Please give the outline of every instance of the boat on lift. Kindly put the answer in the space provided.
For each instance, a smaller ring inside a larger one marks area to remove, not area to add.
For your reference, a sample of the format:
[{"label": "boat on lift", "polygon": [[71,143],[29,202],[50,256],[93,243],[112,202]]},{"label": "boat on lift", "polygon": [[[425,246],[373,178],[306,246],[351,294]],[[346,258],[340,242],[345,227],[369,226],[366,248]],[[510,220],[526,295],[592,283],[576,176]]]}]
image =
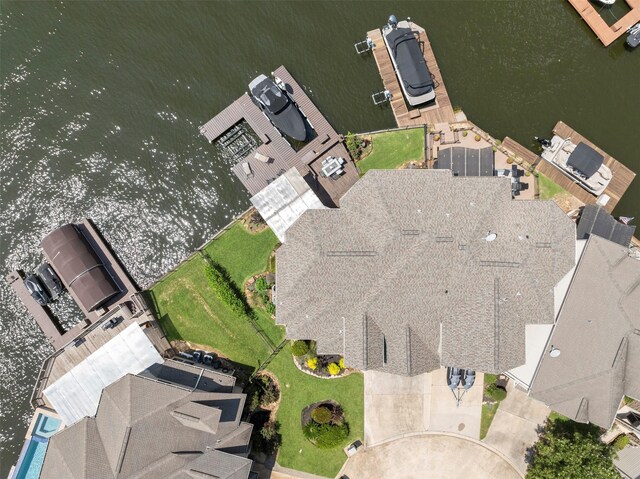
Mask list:
[{"label": "boat on lift", "polygon": [[435,87],[432,75],[428,68],[416,36],[416,31],[412,30],[409,22],[405,20],[399,22],[395,16],[391,15],[382,30],[383,37],[400,83],[401,88],[410,105],[415,106],[431,101],[435,99]]},{"label": "boat on lift", "polygon": [[306,126],[301,112],[286,91],[286,86],[282,81],[278,79],[280,86],[275,82],[266,76],[261,74],[252,81],[249,85],[250,93],[264,113],[279,130],[294,140],[305,141],[307,137]]},{"label": "boat on lift", "polygon": [[598,3],[603,6],[612,6],[615,2],[617,0],[593,0],[597,3]]},{"label": "boat on lift", "polygon": [[626,40],[627,45],[632,48],[636,48],[640,43],[640,23],[638,23],[632,27],[627,31],[629,34]]},{"label": "boat on lift", "polygon": [[555,166],[574,181],[591,193],[598,196],[604,192],[612,178],[612,172],[604,163],[604,156],[585,143],[580,141],[576,146],[570,139],[563,138],[557,134],[550,140],[539,139],[542,147],[541,157]]}]

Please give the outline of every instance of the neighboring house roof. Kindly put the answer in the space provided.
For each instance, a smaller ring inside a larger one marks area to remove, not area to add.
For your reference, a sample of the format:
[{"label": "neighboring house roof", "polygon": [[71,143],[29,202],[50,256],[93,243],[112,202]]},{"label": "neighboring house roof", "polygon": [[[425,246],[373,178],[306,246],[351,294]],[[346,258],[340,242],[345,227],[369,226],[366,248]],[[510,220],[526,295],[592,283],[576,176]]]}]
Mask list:
[{"label": "neighboring house roof", "polygon": [[611,426],[623,395],[640,397],[640,378],[637,373],[640,361],[640,261],[629,255],[629,249],[595,235],[591,235],[576,271],[549,342],[549,351],[552,346],[560,351],[560,355],[556,357],[544,354],[531,390],[531,395],[547,404],[553,409],[579,422],[591,422],[607,429]]},{"label": "neighboring house roof", "polygon": [[121,291],[116,285],[102,262],[80,231],[72,224],[67,224],[51,232],[42,240],[41,245],[43,250],[63,282],[68,288],[72,289],[77,296],[78,300],[87,311],[92,311]]},{"label": "neighboring house roof", "polygon": [[277,323],[286,325],[289,338],[317,339],[318,353],[343,353],[346,364],[361,369],[374,369],[400,374],[418,374],[446,365],[497,373],[525,364],[525,324],[551,324],[554,319],[554,286],[574,264],[575,225],[553,201],[512,201],[510,179],[493,177],[453,177],[449,170],[381,170],[368,172],[342,199],[340,209],[307,211],[287,232],[287,242],[276,251]]},{"label": "neighboring house roof", "polygon": [[630,245],[636,227],[631,225],[626,225],[619,222],[602,207],[598,205],[586,205],[583,210],[579,219],[577,229],[577,239],[586,239],[593,234],[609,240],[626,247]]},{"label": "neighboring house roof", "polygon": [[287,229],[308,209],[322,209],[326,208],[295,167],[284,173],[255,195],[250,200],[281,242],[285,242]]},{"label": "neighboring house roof", "polygon": [[636,479],[640,478],[640,448],[631,446],[628,446],[619,451],[614,459],[614,464],[624,479]]},{"label": "neighboring house roof", "polygon": [[239,422],[245,400],[245,394],[194,392],[168,384],[133,375],[127,375],[104,390],[95,417],[86,418],[74,425],[64,429],[50,438],[41,474],[42,479],[52,478],[95,479],[123,477],[150,478],[170,477],[175,478],[214,477],[221,479],[247,479],[252,461],[236,455],[246,453],[252,429],[251,424]]},{"label": "neighboring house roof", "polygon": [[136,374],[157,363],[162,363],[163,359],[138,323],[134,322],[91,354],[46,388],[43,392],[49,402],[60,416],[65,425],[70,426],[86,416],[93,416],[98,406],[103,389],[127,374]]}]

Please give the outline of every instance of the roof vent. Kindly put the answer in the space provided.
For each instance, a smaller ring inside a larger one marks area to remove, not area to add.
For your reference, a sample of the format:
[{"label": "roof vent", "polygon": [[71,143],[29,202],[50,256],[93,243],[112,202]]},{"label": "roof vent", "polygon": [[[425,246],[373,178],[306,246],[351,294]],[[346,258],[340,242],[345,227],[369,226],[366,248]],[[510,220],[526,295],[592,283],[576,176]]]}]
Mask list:
[{"label": "roof vent", "polygon": [[485,239],[487,242],[491,242],[495,240],[497,237],[497,235],[498,234],[489,232],[485,238]]},{"label": "roof vent", "polygon": [[552,346],[550,351],[549,353],[550,357],[555,358],[559,357],[561,353],[560,349],[556,348],[557,347]]}]

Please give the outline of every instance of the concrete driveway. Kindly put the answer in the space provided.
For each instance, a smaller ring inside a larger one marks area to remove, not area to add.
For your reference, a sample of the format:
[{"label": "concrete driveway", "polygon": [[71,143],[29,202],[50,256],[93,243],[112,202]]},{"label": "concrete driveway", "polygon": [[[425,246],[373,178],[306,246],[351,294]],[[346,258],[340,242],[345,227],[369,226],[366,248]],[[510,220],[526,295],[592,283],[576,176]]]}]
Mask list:
[{"label": "concrete driveway", "polygon": [[525,460],[526,450],[536,442],[538,438],[537,429],[543,425],[550,411],[548,407],[542,403],[529,397],[526,393],[514,387],[513,381],[509,381],[507,397],[501,403],[492,422],[486,437],[483,441],[488,445],[496,449],[509,458],[525,474],[527,466]]},{"label": "concrete driveway", "polygon": [[372,446],[402,435],[429,432],[449,432],[464,435],[474,439],[479,439],[482,399],[483,375],[479,374],[473,387],[464,393],[458,407],[453,393],[446,383],[446,368],[434,372],[412,377],[399,376],[375,371],[365,371],[365,445]]},{"label": "concrete driveway", "polygon": [[470,479],[518,479],[522,477],[516,468],[498,453],[480,442],[460,437],[436,434],[428,434],[397,439],[374,447],[369,447],[349,459],[341,473],[352,479],[399,479]]}]

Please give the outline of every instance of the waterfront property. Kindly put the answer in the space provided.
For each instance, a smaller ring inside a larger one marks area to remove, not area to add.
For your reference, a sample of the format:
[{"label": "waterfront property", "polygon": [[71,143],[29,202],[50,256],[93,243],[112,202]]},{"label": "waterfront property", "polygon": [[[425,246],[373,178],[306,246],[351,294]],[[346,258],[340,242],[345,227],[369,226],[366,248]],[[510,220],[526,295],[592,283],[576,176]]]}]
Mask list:
[{"label": "waterfront property", "polygon": [[246,458],[253,425],[240,421],[246,395],[239,393],[207,392],[185,388],[180,385],[129,374],[104,389],[96,413],[61,431],[50,439],[41,474],[42,479],[76,478],[157,477],[214,477],[222,479],[245,479],[249,477],[252,461]]},{"label": "waterfront property", "polygon": [[512,202],[510,181],[507,177],[455,177],[448,170],[369,171],[344,197],[340,209],[307,211],[288,231],[287,241],[276,253],[277,323],[286,325],[288,338],[316,339],[319,353],[344,355],[346,363],[365,370],[373,369],[396,374],[417,375],[445,365],[498,373],[525,364],[526,325],[552,325],[554,316],[554,287],[575,264],[575,225],[553,202]]},{"label": "waterfront property", "polygon": [[[246,121],[262,143],[239,158],[232,170],[252,196],[255,195],[281,175],[295,167],[326,206],[337,206],[341,197],[358,179],[357,171],[340,137],[285,67],[281,66],[272,73],[279,80],[305,117],[315,133],[312,139],[297,150],[292,145],[269,120],[246,93],[200,128],[202,133],[211,144],[242,121]],[[343,158],[345,162],[340,175],[327,175],[323,170],[323,163],[328,157]]]},{"label": "waterfront property", "polygon": [[424,29],[412,22],[411,29],[417,36],[422,49],[423,56],[427,66],[434,80],[436,97],[435,101],[416,107],[411,107],[404,98],[391,58],[383,40],[381,29],[368,31],[367,36],[373,43],[372,51],[382,79],[385,90],[391,93],[390,103],[396,122],[400,127],[439,123],[443,122],[450,123],[455,122],[456,118],[438,65],[428,37]]}]

